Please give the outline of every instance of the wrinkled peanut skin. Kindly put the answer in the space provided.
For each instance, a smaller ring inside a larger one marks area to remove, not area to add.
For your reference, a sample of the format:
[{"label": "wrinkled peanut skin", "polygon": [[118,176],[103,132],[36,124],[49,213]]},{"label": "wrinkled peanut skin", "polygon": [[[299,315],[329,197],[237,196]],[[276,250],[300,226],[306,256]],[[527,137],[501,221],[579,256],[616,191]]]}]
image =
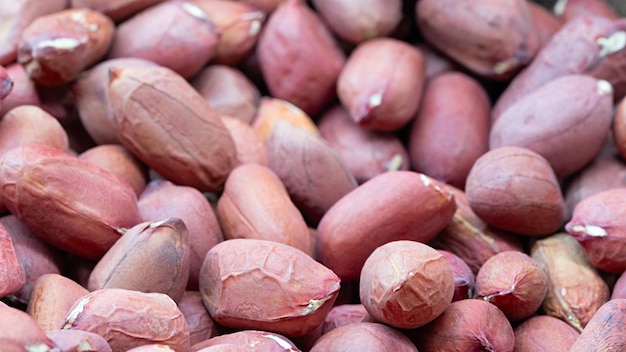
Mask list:
[{"label": "wrinkled peanut skin", "polygon": [[137,197],[129,185],[110,172],[58,149],[36,144],[30,144],[11,149],[0,156],[0,192],[2,203],[36,235],[44,241],[66,252],[87,258],[99,259],[121,236],[120,229],[132,227],[141,221],[137,207]]},{"label": "wrinkled peanut skin", "polygon": [[600,307],[593,316],[574,343],[569,351],[574,352],[601,351],[617,351],[623,348],[626,343],[626,339],[623,332],[626,327],[626,299],[614,299],[607,302]]},{"label": "wrinkled peanut skin", "polygon": [[322,327],[322,335],[338,327],[352,323],[368,322],[373,322],[373,321],[366,309],[362,304],[342,304],[338,305],[336,304],[328,313]]},{"label": "wrinkled peanut skin", "polygon": [[82,352],[86,349],[90,351],[99,352],[112,352],[111,348],[105,339],[96,333],[79,330],[56,329],[47,333],[47,335],[63,352]]},{"label": "wrinkled peanut skin", "polygon": [[14,293],[22,289],[26,283],[26,274],[14,245],[14,242],[5,227],[0,225],[0,248],[3,248],[0,252],[0,297],[3,297],[9,294]]},{"label": "wrinkled peanut skin", "polygon": [[340,279],[329,269],[320,264],[303,252],[290,246],[271,241],[252,239],[231,239],[223,242],[215,246],[208,252],[200,273],[200,289],[205,307],[216,322],[227,327],[264,330],[292,336],[302,336],[312,331],[323,323],[325,317],[337,297],[340,286]]},{"label": "wrinkled peanut skin", "polygon": [[190,335],[190,343],[192,346],[203,341],[219,335],[217,323],[215,323],[206,310],[202,301],[202,297],[199,291],[185,291],[181,299],[178,303],[179,308],[185,317],[188,327]]},{"label": "wrinkled peanut skin", "polygon": [[276,333],[258,330],[243,330],[235,332],[224,334],[203,341],[192,346],[192,352],[207,352],[211,351],[216,352],[220,351],[245,352],[251,352],[259,350],[271,352],[296,352],[300,351],[291,340],[284,336]]}]

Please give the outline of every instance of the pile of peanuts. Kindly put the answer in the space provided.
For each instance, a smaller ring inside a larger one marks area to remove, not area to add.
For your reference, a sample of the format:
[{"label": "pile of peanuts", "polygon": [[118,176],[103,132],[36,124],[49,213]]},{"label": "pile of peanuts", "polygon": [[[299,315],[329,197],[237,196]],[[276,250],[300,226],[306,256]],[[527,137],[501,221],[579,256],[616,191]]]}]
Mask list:
[{"label": "pile of peanuts", "polygon": [[11,0],[0,7],[0,352],[157,351],[421,351],[583,352],[623,350],[626,345],[626,17],[609,0],[559,0],[550,4],[521,0]]}]

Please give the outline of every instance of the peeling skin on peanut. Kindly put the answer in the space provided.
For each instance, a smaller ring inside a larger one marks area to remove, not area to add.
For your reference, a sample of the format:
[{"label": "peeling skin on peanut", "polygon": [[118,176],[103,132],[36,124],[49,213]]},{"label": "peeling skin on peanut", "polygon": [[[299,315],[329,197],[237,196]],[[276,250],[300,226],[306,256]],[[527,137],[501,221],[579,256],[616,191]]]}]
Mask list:
[{"label": "peeling skin on peanut", "polygon": [[606,231],[601,227],[593,225],[577,225],[572,227],[572,231],[574,232],[588,235],[592,237],[605,237],[608,235]]},{"label": "peeling skin on peanut", "polygon": [[597,39],[597,44],[600,46],[601,50],[599,54],[600,57],[604,57],[615,53],[625,48],[626,46],[626,32],[620,31],[613,34],[607,38],[602,37],[602,38]]}]

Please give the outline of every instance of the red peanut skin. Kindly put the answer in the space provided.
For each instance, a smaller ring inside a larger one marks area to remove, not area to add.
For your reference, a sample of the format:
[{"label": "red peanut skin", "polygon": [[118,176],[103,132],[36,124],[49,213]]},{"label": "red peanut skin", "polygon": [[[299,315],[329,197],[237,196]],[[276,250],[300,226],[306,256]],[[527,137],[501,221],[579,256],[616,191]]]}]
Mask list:
[{"label": "red peanut skin", "polygon": [[619,155],[624,159],[626,158],[626,98],[624,98],[620,101],[616,101],[615,111],[613,120],[611,137],[613,138],[613,141]]},{"label": "red peanut skin", "polygon": [[256,53],[262,73],[270,93],[273,97],[286,100],[297,106],[313,117],[324,108],[335,96],[335,85],[345,61],[345,56],[335,39],[316,13],[301,0],[287,0],[271,14],[257,43]]},{"label": "red peanut skin", "polygon": [[120,237],[120,229],[132,227],[141,221],[137,207],[137,198],[131,187],[113,174],[96,166],[57,149],[37,144],[31,144],[11,149],[0,156],[0,192],[3,204],[37,236],[55,247],[72,254],[92,259],[99,259]]},{"label": "red peanut skin", "polygon": [[425,60],[420,51],[415,47],[396,39],[388,38],[374,38],[360,44],[351,53],[337,81],[337,93],[342,104],[350,113],[353,120],[365,128],[384,131],[395,131],[406,125],[415,115],[420,105],[425,81]]},{"label": "red peanut skin", "polygon": [[626,343],[626,338],[623,333],[626,323],[626,299],[618,299],[609,300],[599,308],[585,327],[570,349],[569,352],[584,352],[617,351],[623,348]]},{"label": "red peanut skin", "polygon": [[369,322],[373,322],[373,321],[366,309],[362,304],[343,304],[339,305],[335,305],[328,313],[322,326],[322,335],[338,327],[352,323]]},{"label": "red peanut skin", "polygon": [[119,144],[112,122],[113,119],[110,104],[107,99],[106,90],[109,79],[109,69],[113,68],[153,66],[157,64],[150,61],[138,58],[119,58],[102,61],[83,73],[79,77],[72,85],[72,92],[74,95],[74,102],[81,122],[84,128],[92,139],[98,144]]},{"label": "red peanut skin", "polygon": [[613,94],[611,86],[605,81],[600,81],[588,75],[567,75],[553,79],[525,96],[500,115],[490,130],[489,145],[491,149],[506,146],[515,146],[527,148],[540,154],[548,160],[558,178],[562,179],[580,170],[599,153],[610,130],[613,113]]},{"label": "red peanut skin", "polygon": [[250,124],[254,118],[261,98],[259,90],[253,82],[240,71],[236,68],[224,65],[215,64],[211,64],[204,69],[195,77],[191,81],[192,85],[205,99],[214,110],[221,114],[236,118]]},{"label": "red peanut skin", "polygon": [[46,333],[60,328],[65,318],[75,301],[89,293],[87,289],[68,278],[59,274],[44,274],[38,278],[33,287],[32,294],[27,306],[27,312],[36,322],[39,327]]},{"label": "red peanut skin", "polygon": [[197,6],[190,2],[182,1],[167,1],[148,8],[123,22],[117,27],[112,45],[108,55],[108,59],[127,57],[141,58],[169,68],[185,78],[190,78],[201,70],[215,55],[216,49],[220,39],[219,31],[204,12]]},{"label": "red peanut skin", "polygon": [[90,148],[78,155],[80,159],[88,161],[98,166],[115,174],[129,184],[138,197],[146,186],[148,175],[147,167],[141,162],[124,147],[118,144],[102,144],[94,147]]},{"label": "red peanut skin", "polygon": [[23,105],[14,108],[7,112],[0,121],[0,154],[5,152],[14,147],[33,143],[42,144],[62,150],[69,150],[69,144],[68,135],[59,121],[54,117],[42,109],[34,105]]},{"label": "red peanut skin", "polygon": [[317,224],[324,214],[342,197],[357,187],[357,182],[348,169],[343,159],[321,136],[313,134],[286,121],[281,121],[276,124],[272,130],[267,145],[268,165],[281,180],[294,203],[311,223]]},{"label": "red peanut skin", "polygon": [[190,335],[190,343],[192,346],[203,341],[216,336],[219,334],[217,325],[208,313],[204,306],[201,295],[199,291],[185,291],[181,299],[178,303],[179,308],[185,317],[188,327]]},{"label": "red peanut skin", "polygon": [[85,351],[102,352],[112,352],[111,348],[105,339],[96,333],[78,330],[65,330],[59,329],[48,332],[47,335],[63,352],[81,352]]},{"label": "red peanut skin", "polygon": [[93,291],[75,302],[62,325],[62,329],[76,329],[95,333],[105,338],[113,351],[125,351],[132,348],[152,343],[158,343],[169,346],[176,351],[188,351],[190,347],[189,340],[189,331],[183,315],[174,302],[169,296],[159,293],[145,293],[137,291],[112,288]]},{"label": "red peanut skin", "polygon": [[93,9],[103,13],[117,22],[124,20],[133,15],[152,6],[165,1],[166,0],[70,0],[70,6],[74,8],[79,8],[83,7]]},{"label": "red peanut skin", "polygon": [[279,242],[293,247],[307,253],[310,245],[309,232],[306,222],[300,212],[290,198],[285,186],[277,175],[270,168],[257,164],[250,163],[240,165],[233,170],[226,182],[224,190],[217,203],[217,216],[226,239],[247,238]]},{"label": "red peanut skin", "polygon": [[37,325],[33,319],[26,313],[15,308],[4,305],[0,305],[0,316],[3,316],[0,320],[0,344],[3,352],[21,352],[26,351],[28,346],[37,346],[46,347],[51,350],[57,346],[54,343]]},{"label": "red peanut skin", "polygon": [[4,226],[0,226],[0,248],[3,248],[0,252],[0,297],[16,292],[22,289],[26,283],[26,274],[14,245],[13,240]]},{"label": "red peanut skin", "polygon": [[52,0],[43,2],[36,0],[18,0],[5,3],[0,11],[0,20],[3,24],[3,29],[0,33],[0,65],[9,65],[17,60],[17,47],[23,31],[30,23],[38,17],[64,10],[67,6],[67,0]]},{"label": "red peanut skin", "polygon": [[340,279],[329,269],[317,262],[305,253],[288,245],[270,241],[251,239],[231,239],[223,242],[215,246],[208,252],[200,273],[200,289],[205,307],[216,322],[224,326],[241,329],[255,329],[271,331],[289,336],[302,336],[312,331],[323,323],[325,317],[337,297],[340,286]]},{"label": "red peanut skin", "polygon": [[48,86],[56,86],[75,80],[81,72],[104,57],[111,45],[115,29],[113,21],[108,17],[96,11],[83,8],[79,9],[68,9],[37,18],[23,31],[21,40],[18,45],[17,60],[26,70],[30,78],[38,84]]},{"label": "red peanut skin", "polygon": [[99,261],[91,272],[88,283],[88,290],[93,291],[105,288],[119,288],[144,292],[154,292],[167,294],[176,302],[180,301],[185,291],[189,275],[189,249],[187,229],[183,221],[178,218],[169,218],[156,222],[147,222],[139,224],[126,231],[122,237],[115,243]]},{"label": "red peanut skin", "polygon": [[459,256],[449,251],[439,249],[437,251],[447,259],[453,273],[455,287],[454,294],[452,298],[452,302],[463,299],[472,298],[474,289],[475,279],[475,275],[467,263]]},{"label": "red peanut skin", "polygon": [[333,0],[314,0],[312,2],[316,10],[335,34],[342,39],[354,44],[360,43],[368,39],[376,37],[385,37],[390,35],[398,26],[402,19],[402,1],[396,0],[376,0],[360,1],[356,2],[348,0],[339,1]]},{"label": "red peanut skin", "polygon": [[452,193],[438,186],[435,181],[421,174],[410,171],[397,171],[379,175],[358,187],[343,197],[330,208],[321,220],[317,229],[317,257],[320,262],[332,270],[344,281],[357,280],[366,260],[375,249],[388,242],[396,240],[411,240],[425,243],[433,239],[451,220],[456,208]]},{"label": "red peanut skin", "polygon": [[409,155],[405,147],[399,138],[393,133],[368,130],[355,123],[350,117],[349,113],[340,105],[336,105],[323,114],[318,121],[319,132],[328,142],[343,158],[348,168],[356,179],[358,183],[362,183],[378,175],[388,171],[406,170],[410,169]]},{"label": "red peanut skin", "polygon": [[553,35],[557,32],[563,24],[562,19],[555,16],[555,14],[543,6],[532,1],[527,1],[528,8],[539,38],[540,48],[544,47],[551,39]]},{"label": "red peanut skin", "polygon": [[377,248],[367,259],[361,271],[359,288],[360,300],[374,320],[401,329],[413,329],[427,324],[445,311],[451,302],[455,291],[454,276],[451,266],[445,257],[434,249],[425,244],[413,241],[392,241]]},{"label": "red peanut skin", "polygon": [[524,242],[522,236],[497,230],[488,225],[473,212],[467,200],[466,193],[457,188],[451,186],[447,187],[454,193],[454,197],[457,209],[452,219],[449,223],[429,244],[435,248],[448,251],[458,256],[466,262],[474,274],[477,274],[480,268],[490,257],[503,251],[510,250],[524,251]]},{"label": "red peanut skin", "polygon": [[462,5],[455,1],[426,0],[418,2],[416,6],[417,23],[424,37],[428,42],[448,55],[476,74],[497,79],[507,79],[532,60],[539,46],[538,36],[525,0],[501,0],[464,1]]},{"label": "red peanut skin", "polygon": [[512,352],[514,348],[514,332],[505,315],[494,304],[476,299],[467,299],[454,302],[440,315],[433,321],[425,326],[413,331],[411,336],[419,351],[505,351]]},{"label": "red peanut skin", "polygon": [[210,20],[216,27],[220,33],[220,37],[212,64],[222,64],[234,66],[241,62],[254,51],[256,45],[264,23],[267,15],[261,10],[244,2],[237,1],[215,0],[192,0],[192,2],[203,10]]},{"label": "red peanut skin", "polygon": [[238,165],[246,163],[256,163],[264,166],[268,166],[268,158],[267,145],[258,134],[251,125],[237,118],[224,116],[222,121],[227,129],[230,133],[235,143],[237,160]]},{"label": "red peanut skin", "polygon": [[479,158],[474,165],[468,176],[465,190],[469,205],[475,214],[488,224],[496,228],[528,236],[538,236],[553,233],[561,226],[564,220],[564,202],[558,181],[547,160],[540,155],[526,148],[508,146],[493,149]]},{"label": "red peanut skin", "polygon": [[191,187],[178,185],[165,180],[152,180],[139,197],[138,208],[143,221],[159,221],[167,218],[174,217],[182,219],[188,231],[187,241],[189,245],[190,254],[189,263],[189,280],[187,284],[188,289],[197,290],[199,271],[205,256],[209,249],[224,239],[215,211],[202,193]]},{"label": "red peanut skin", "polygon": [[563,321],[555,317],[547,315],[535,315],[524,321],[514,329],[515,339],[515,352],[522,352],[547,351],[562,352],[568,352],[580,333]]},{"label": "red peanut skin", "polygon": [[[22,303],[28,303],[36,280],[41,276],[45,274],[60,274],[63,260],[62,253],[42,241],[29,230],[24,223],[20,221],[13,215],[7,215],[0,218],[0,223],[12,239],[15,252],[24,271],[24,276],[26,280],[24,286],[18,291],[14,293],[15,298]],[[20,277],[18,268],[8,277],[14,279]]]},{"label": "red peanut skin", "polygon": [[265,331],[255,330],[243,330],[235,332],[220,335],[193,345],[192,344],[191,352],[207,352],[212,351],[216,352],[220,351],[247,352],[261,351],[274,352],[294,352],[301,351],[288,338],[279,334]]},{"label": "red peanut skin", "polygon": [[626,275],[623,273],[619,275],[619,276],[613,287],[610,299],[621,298],[626,298]]},{"label": "red peanut skin", "polygon": [[194,187],[202,191],[214,191],[219,190],[236,161],[235,146],[232,138],[224,126],[218,113],[211,109],[199,93],[186,81],[174,72],[164,67],[145,67],[138,68],[112,69],[107,93],[114,117],[114,126],[118,139],[128,150],[161,175],[175,183]]},{"label": "red peanut skin", "polygon": [[483,154],[488,151],[490,101],[486,91],[477,81],[465,74],[458,72],[443,73],[429,80],[425,90],[420,109],[414,121],[410,132],[408,149],[413,169],[443,182],[459,188],[464,188],[466,178],[474,162]]},{"label": "red peanut skin", "polygon": [[626,196],[626,188],[615,188],[594,194],[584,199],[576,205],[571,219],[565,226],[566,231],[576,238],[585,250],[589,259],[594,266],[601,270],[618,274],[626,270],[626,229],[624,196]]},{"label": "red peanut skin", "polygon": [[371,322],[361,322],[340,326],[330,331],[318,339],[314,346],[310,350],[310,352],[337,351],[361,351],[365,352],[386,351],[409,352],[417,352],[417,349],[409,339],[399,331],[384,324]]},{"label": "red peanut skin", "polygon": [[600,55],[602,49],[596,41],[600,38],[608,38],[614,33],[626,30],[626,20],[610,20],[602,17],[582,16],[564,24],[561,28],[552,38],[537,54],[535,59],[513,79],[496,101],[492,111],[491,119],[493,124],[499,117],[503,113],[516,102],[546,83],[558,77],[571,74],[587,74],[599,79],[607,80],[614,87],[614,99],[619,102],[626,92],[626,79],[623,68],[626,49],[622,49],[612,54]]}]

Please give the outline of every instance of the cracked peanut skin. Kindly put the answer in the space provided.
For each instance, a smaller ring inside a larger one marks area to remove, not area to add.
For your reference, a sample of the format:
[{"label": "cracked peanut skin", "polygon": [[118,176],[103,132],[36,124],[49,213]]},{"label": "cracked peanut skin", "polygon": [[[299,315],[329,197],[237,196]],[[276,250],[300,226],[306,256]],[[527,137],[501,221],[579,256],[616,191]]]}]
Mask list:
[{"label": "cracked peanut skin", "polygon": [[312,331],[323,323],[326,315],[336,299],[340,286],[340,279],[329,269],[317,262],[305,253],[290,246],[270,241],[250,239],[232,239],[216,245],[208,252],[200,273],[200,290],[205,306],[214,320],[222,325],[235,328],[266,330],[289,336],[302,336]]}]

